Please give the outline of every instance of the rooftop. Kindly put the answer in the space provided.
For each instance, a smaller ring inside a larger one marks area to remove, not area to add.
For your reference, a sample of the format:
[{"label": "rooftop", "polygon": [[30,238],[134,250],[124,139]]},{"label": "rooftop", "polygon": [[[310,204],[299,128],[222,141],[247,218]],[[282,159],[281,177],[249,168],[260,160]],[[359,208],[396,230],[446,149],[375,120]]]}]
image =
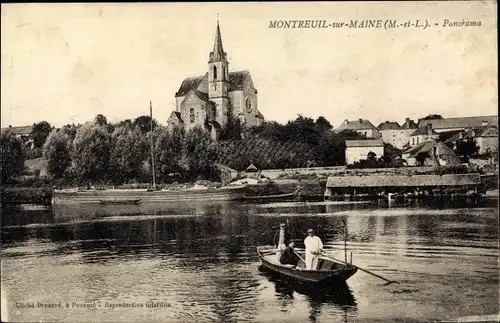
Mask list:
[{"label": "rooftop", "polygon": [[26,135],[31,134],[33,127],[31,126],[13,126],[15,127],[10,126],[8,127],[1,128],[1,133],[6,133],[4,132],[9,131],[16,135]]},{"label": "rooftop", "polygon": [[419,120],[418,127],[424,127],[431,122],[433,129],[462,128],[476,128],[486,126],[494,126],[498,125],[498,115],[492,115],[490,116],[476,116],[470,117],[452,118],[429,120]]},{"label": "rooftop", "polygon": [[392,187],[396,186],[401,187],[445,186],[477,185],[481,183],[481,178],[479,174],[449,174],[445,175],[376,175],[354,176],[329,176],[325,187]]},{"label": "rooftop", "polygon": [[338,132],[345,130],[355,130],[353,131],[360,130],[368,130],[377,129],[369,120],[365,119],[359,119],[352,121],[346,120],[336,129],[334,129]]},{"label": "rooftop", "polygon": [[328,187],[414,187],[437,186],[452,186],[473,185],[477,185],[481,183],[480,174],[447,174],[445,175],[376,175],[354,176],[329,176],[326,185]]},{"label": "rooftop", "polygon": [[[432,126],[429,130],[427,127],[420,127],[415,130],[410,136],[425,135],[431,134],[434,135],[438,135],[438,134],[433,128],[433,123]],[[430,130],[430,134],[429,132]]]},{"label": "rooftop", "polygon": [[408,118],[406,118],[405,123],[400,127],[403,129],[415,129],[417,128],[417,124],[412,120]]},{"label": "rooftop", "polygon": [[391,122],[387,121],[385,122],[380,124],[377,128],[380,130],[396,130],[401,128],[401,126],[396,122]]},{"label": "rooftop", "polygon": [[366,140],[347,140],[345,141],[346,145],[346,147],[383,147],[384,145],[383,141],[380,139],[368,139]]}]

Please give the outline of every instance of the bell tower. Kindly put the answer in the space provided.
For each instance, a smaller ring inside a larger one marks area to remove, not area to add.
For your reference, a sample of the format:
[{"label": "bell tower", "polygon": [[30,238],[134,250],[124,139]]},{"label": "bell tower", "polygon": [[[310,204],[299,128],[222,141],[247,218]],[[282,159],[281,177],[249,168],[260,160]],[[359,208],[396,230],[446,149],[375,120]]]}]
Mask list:
[{"label": "bell tower", "polygon": [[229,77],[227,55],[223,49],[222,40],[219,25],[219,21],[217,20],[216,32],[213,50],[209,55],[208,68],[209,68],[208,77],[208,90],[209,100],[215,102],[215,120],[222,126],[226,125],[230,111],[228,94],[229,84]]}]

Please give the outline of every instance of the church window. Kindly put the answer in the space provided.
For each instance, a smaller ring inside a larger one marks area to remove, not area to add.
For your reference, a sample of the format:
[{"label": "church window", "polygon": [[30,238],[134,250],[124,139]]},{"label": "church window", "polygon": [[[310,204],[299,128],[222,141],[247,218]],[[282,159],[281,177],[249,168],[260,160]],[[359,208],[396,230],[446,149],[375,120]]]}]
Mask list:
[{"label": "church window", "polygon": [[217,90],[217,84],[215,83],[213,83],[212,87],[214,92],[215,91]]},{"label": "church window", "polygon": [[252,110],[252,103],[250,98],[247,98],[245,101],[245,106],[248,113],[250,113]]},{"label": "church window", "polygon": [[190,122],[193,123],[195,122],[195,113],[193,108],[191,108],[190,111]]},{"label": "church window", "polygon": [[217,67],[215,66],[213,66],[213,76],[214,80],[217,80]]}]

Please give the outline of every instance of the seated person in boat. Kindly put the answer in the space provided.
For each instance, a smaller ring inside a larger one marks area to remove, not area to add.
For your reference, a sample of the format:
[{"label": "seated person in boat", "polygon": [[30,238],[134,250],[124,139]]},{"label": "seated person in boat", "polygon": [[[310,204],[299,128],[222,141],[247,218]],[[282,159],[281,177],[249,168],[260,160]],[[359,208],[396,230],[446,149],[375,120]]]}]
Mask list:
[{"label": "seated person in boat", "polygon": [[309,228],[308,235],[304,240],[305,250],[305,261],[307,270],[316,270],[317,268],[319,257],[323,248],[323,244],[320,238],[314,234],[314,230]]},{"label": "seated person in boat", "polygon": [[280,259],[279,259],[281,264],[286,265],[290,265],[297,266],[299,259],[294,249],[295,244],[294,241],[290,241],[288,246],[285,248],[281,254]]}]

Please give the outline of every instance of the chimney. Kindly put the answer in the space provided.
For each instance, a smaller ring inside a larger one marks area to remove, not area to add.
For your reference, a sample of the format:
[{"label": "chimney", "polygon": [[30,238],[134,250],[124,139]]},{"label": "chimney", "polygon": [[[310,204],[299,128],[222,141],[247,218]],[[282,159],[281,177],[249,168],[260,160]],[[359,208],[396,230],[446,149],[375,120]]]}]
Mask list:
[{"label": "chimney", "polygon": [[349,123],[348,119],[345,119],[344,121],[344,125],[345,124]]},{"label": "chimney", "polygon": [[487,127],[488,125],[488,121],[484,120],[482,122],[482,127]]},{"label": "chimney", "polygon": [[362,119],[360,117],[359,121],[360,125],[362,123]]},{"label": "chimney", "polygon": [[432,135],[432,125],[433,124],[429,123],[426,125],[427,133],[428,135]]},{"label": "chimney", "polygon": [[405,120],[405,121],[408,125],[410,121],[410,118],[407,117]]}]

